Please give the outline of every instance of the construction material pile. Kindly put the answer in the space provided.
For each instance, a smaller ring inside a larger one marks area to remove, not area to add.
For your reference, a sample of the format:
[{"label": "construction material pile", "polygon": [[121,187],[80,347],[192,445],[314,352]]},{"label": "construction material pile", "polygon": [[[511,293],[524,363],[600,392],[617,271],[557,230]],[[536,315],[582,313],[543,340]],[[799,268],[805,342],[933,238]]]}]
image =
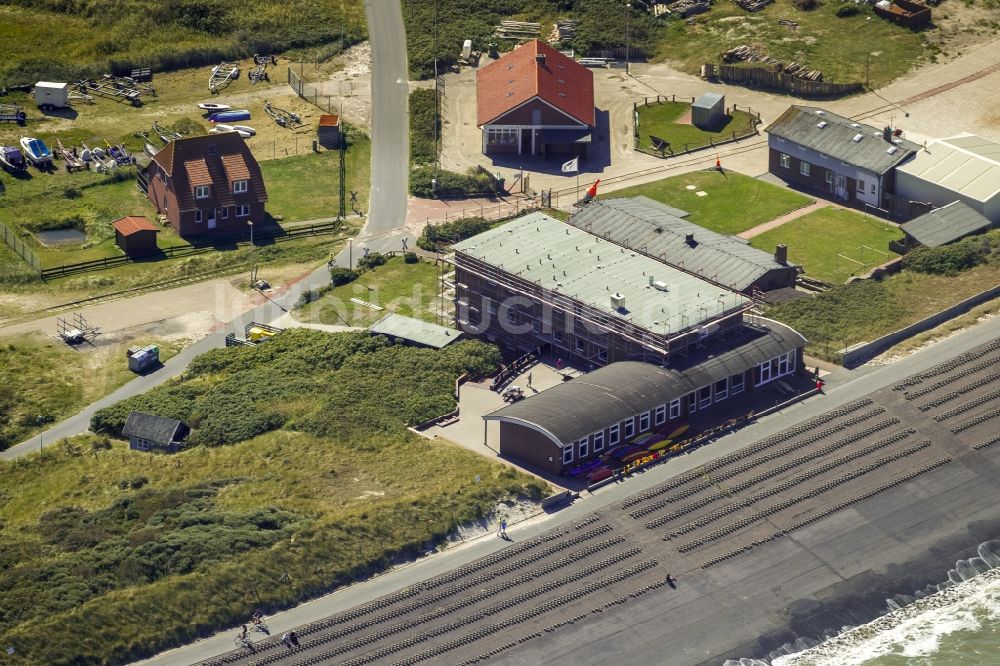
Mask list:
[{"label": "construction material pile", "polygon": [[776,71],[785,73],[803,79],[815,81],[823,81],[823,73],[819,70],[812,70],[802,63],[793,62],[786,65],[784,62],[763,54],[752,46],[740,45],[724,51],[719,58],[725,63],[746,62],[768,64]]},{"label": "construction material pile", "polygon": [[733,2],[743,9],[749,12],[755,12],[761,10],[774,0],[733,0]]},{"label": "construction material pile", "polygon": [[575,32],[577,24],[577,20],[567,19],[561,19],[556,22],[547,40],[549,44],[558,44],[558,43],[572,40],[575,36]]},{"label": "construction material pile", "polygon": [[500,24],[495,30],[494,35],[499,38],[504,39],[527,40],[535,39],[539,37],[541,27],[539,23],[504,20]]}]

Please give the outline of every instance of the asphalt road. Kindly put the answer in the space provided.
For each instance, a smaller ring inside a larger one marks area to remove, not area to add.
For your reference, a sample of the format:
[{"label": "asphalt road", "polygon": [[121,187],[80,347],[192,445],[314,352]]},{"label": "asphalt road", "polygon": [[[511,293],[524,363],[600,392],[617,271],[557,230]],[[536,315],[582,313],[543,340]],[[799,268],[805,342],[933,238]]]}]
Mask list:
[{"label": "asphalt road", "polygon": [[[1000,532],[990,513],[1000,494],[989,479],[997,470],[996,447],[970,453],[968,443],[981,439],[988,422],[964,433],[964,441],[957,441],[888,387],[1000,336],[1000,320],[991,320],[892,365],[831,374],[824,395],[763,418],[756,424],[621,484],[606,487],[542,520],[513,526],[508,530],[516,546],[586,520],[596,511],[615,531],[592,539],[591,544],[619,533],[634,543],[636,531],[611,515],[626,498],[675,480],[692,470],[856,400],[869,392],[883,392],[877,399],[890,414],[872,416],[867,423],[877,423],[892,415],[896,420],[876,437],[895,432],[921,418],[917,433],[871,455],[882,456],[933,438],[935,446],[906,455],[884,468],[889,478],[948,454],[956,460],[897,487],[701,573],[687,570],[673,556],[657,550],[662,531],[638,537],[642,552],[618,566],[659,558],[662,562],[653,573],[671,571],[683,579],[676,591],[665,587],[631,598],[627,594],[649,581],[647,575],[630,579],[608,592],[617,598],[625,591],[627,600],[523,643],[499,656],[501,663],[598,663],[613,654],[634,657],[633,663],[664,663],[662,655],[676,656],[665,663],[720,663],[725,657],[758,656],[800,636],[819,636],[826,627],[859,622],[883,609],[888,589],[909,594],[927,582],[940,582],[958,557],[969,557],[978,543]],[[486,537],[272,616],[268,621],[274,636],[417,585],[499,552],[509,544],[495,538]],[[147,664],[188,664],[231,651],[232,631],[225,632],[151,658]],[[566,608],[571,617],[589,611],[608,595],[600,592]],[[857,493],[883,481],[867,475],[835,492]],[[442,657],[445,664],[480,655],[474,640],[470,648]],[[944,424],[949,426],[992,407],[987,403]],[[695,551],[696,564],[713,555],[716,544]],[[743,543],[747,536],[740,532],[716,545]],[[596,563],[616,552],[610,548],[588,557]],[[582,534],[601,524],[589,523],[571,534]],[[540,616],[534,626],[540,630],[552,621]],[[699,532],[671,542],[674,547]],[[668,614],[655,610],[661,606],[673,609]]]}]

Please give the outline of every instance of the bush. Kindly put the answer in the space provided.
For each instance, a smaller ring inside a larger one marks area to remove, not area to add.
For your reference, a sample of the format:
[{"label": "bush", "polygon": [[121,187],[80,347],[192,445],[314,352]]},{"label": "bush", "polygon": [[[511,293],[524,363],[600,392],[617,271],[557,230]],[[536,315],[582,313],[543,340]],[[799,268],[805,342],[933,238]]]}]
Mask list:
[{"label": "bush", "polygon": [[421,88],[411,92],[409,97],[410,161],[414,165],[435,163],[437,155],[437,134],[440,130],[437,105],[437,95],[435,90]]},{"label": "bush", "polygon": [[377,267],[385,264],[387,260],[386,256],[378,252],[370,252],[357,260],[357,265],[360,270],[372,270]]},{"label": "bush", "polygon": [[990,253],[990,247],[988,239],[984,237],[969,237],[948,245],[933,248],[927,247],[918,248],[903,257],[903,267],[912,270],[923,273],[950,276],[954,276],[967,269],[975,266],[986,261]]},{"label": "bush", "polygon": [[415,264],[419,262],[419,258],[416,253],[412,252],[406,252],[403,257],[405,264]]},{"label": "bush", "polygon": [[426,225],[417,241],[418,247],[428,251],[437,251],[443,246],[453,244],[476,235],[493,227],[496,222],[479,217],[457,219],[434,225]]},{"label": "bush", "polygon": [[357,271],[347,268],[334,266],[330,268],[331,284],[335,287],[347,284],[355,280],[359,277],[359,273]]},{"label": "bush", "polygon": [[[474,168],[470,168],[465,175],[445,170],[438,170],[436,176],[432,166],[423,166],[412,169],[410,177],[410,186],[411,192],[414,196],[426,198],[445,197],[478,196],[489,196],[496,193],[496,183],[493,177]],[[436,178],[437,184],[435,189],[431,181]]]},{"label": "bush", "polygon": [[819,5],[818,0],[792,0],[792,3],[797,9],[805,11],[810,11],[816,9]]},{"label": "bush", "polygon": [[850,17],[859,14],[861,10],[857,5],[853,4],[845,4],[836,9],[836,16],[842,18]]}]

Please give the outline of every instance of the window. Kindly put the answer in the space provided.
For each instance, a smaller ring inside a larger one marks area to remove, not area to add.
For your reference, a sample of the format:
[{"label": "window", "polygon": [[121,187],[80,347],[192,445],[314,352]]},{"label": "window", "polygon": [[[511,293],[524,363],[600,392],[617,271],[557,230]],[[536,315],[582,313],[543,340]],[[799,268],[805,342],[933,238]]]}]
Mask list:
[{"label": "window", "polygon": [[553,340],[556,342],[562,342],[563,337],[561,331],[557,329],[553,329],[552,334]]},{"label": "window", "polygon": [[669,417],[671,420],[679,418],[680,412],[681,403],[680,399],[676,399],[671,401],[669,405]]},{"label": "window", "polygon": [[716,402],[722,401],[728,397],[728,378],[716,382],[714,386],[714,398]]},{"label": "window", "polygon": [[712,388],[710,384],[698,390],[699,407],[703,409],[711,405],[712,401]]},{"label": "window", "polygon": [[780,163],[781,167],[786,168],[791,168],[791,159],[789,155],[781,153],[780,156]]},{"label": "window", "polygon": [[761,385],[772,380],[771,364],[770,360],[758,365],[758,376],[757,385]]},{"label": "window", "polygon": [[620,425],[616,424],[609,427],[609,445],[616,445],[619,441],[619,426]]},{"label": "window", "polygon": [[800,174],[806,177],[810,176],[810,166],[811,166],[808,162],[802,161],[800,164]]},{"label": "window", "polygon": [[788,374],[788,357],[784,355],[780,357],[779,356],[778,360],[776,376],[782,376]]},{"label": "window", "polygon": [[877,186],[875,182],[874,181],[871,185],[871,192],[872,194],[876,194],[877,190]]},{"label": "window", "polygon": [[585,342],[579,337],[575,339],[575,350],[581,353],[585,351]]},{"label": "window", "polygon": [[206,185],[196,186],[195,194],[197,199],[201,199],[208,198],[210,193],[210,187]]},{"label": "window", "polygon": [[597,351],[597,360],[600,362],[607,362],[608,357],[606,348],[599,347]]},{"label": "window", "polygon": [[829,170],[826,171],[825,181],[828,185],[833,183],[833,172]]},{"label": "window", "polygon": [[658,426],[665,422],[666,418],[666,405],[661,405],[656,407],[655,411],[654,424]]},{"label": "window", "polygon": [[688,412],[691,413],[695,412],[697,409],[697,395],[695,391],[687,395],[688,405]]},{"label": "window", "polygon": [[648,431],[650,427],[650,412],[647,412],[640,415],[639,420],[639,430],[642,434]]},{"label": "window", "polygon": [[865,181],[862,179],[858,179],[857,184],[857,191],[862,192],[862,194],[865,190]]},{"label": "window", "polygon": [[730,391],[733,396],[743,391],[744,387],[744,375],[741,373],[730,377]]},{"label": "window", "polygon": [[235,213],[236,217],[245,217],[249,216],[250,212],[248,205],[237,205]]},{"label": "window", "polygon": [[220,209],[220,218],[223,219],[228,219],[229,215],[229,209],[228,207],[224,207]]},{"label": "window", "polygon": [[583,458],[587,456],[588,452],[588,438],[584,438],[578,441],[578,458]]},{"label": "window", "polygon": [[604,449],[604,430],[595,433],[591,436],[593,444],[593,450],[595,453]]},{"label": "window", "polygon": [[235,194],[244,193],[248,191],[248,181],[246,180],[233,181],[233,193]]},{"label": "window", "polygon": [[487,135],[488,144],[493,145],[510,145],[517,144],[518,140],[518,130],[506,128],[489,128]]},{"label": "window", "polygon": [[196,210],[195,213],[195,223],[201,223],[202,221],[202,211],[200,210]]},{"label": "window", "polygon": [[562,460],[563,464],[567,464],[572,462],[574,458],[574,448],[572,443],[563,449],[563,456]]},{"label": "window", "polygon": [[634,417],[628,419],[624,422],[623,433],[624,438],[629,438],[635,435],[635,421]]}]

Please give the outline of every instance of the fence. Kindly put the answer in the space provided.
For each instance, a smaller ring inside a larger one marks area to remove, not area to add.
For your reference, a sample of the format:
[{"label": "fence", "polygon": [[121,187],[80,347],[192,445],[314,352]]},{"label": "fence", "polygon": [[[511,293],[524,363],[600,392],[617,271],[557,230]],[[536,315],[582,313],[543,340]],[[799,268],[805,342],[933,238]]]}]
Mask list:
[{"label": "fence", "polygon": [[41,263],[37,256],[15,233],[4,224],[0,222],[0,235],[5,243],[28,264],[34,270],[42,273]]},{"label": "fence", "polygon": [[[711,137],[706,141],[695,143],[683,143],[675,149],[673,143],[665,142],[660,145],[660,149],[642,145],[640,129],[639,108],[679,101],[676,95],[658,95],[655,98],[646,96],[642,102],[633,102],[633,142],[635,150],[658,157],[665,158],[731,143],[758,134],[757,126],[761,121],[760,113],[754,113],[750,107],[741,108],[735,104],[727,110],[727,115],[737,111],[747,113],[751,117],[750,126],[718,137]],[[682,97],[679,102],[694,104],[695,97]]]},{"label": "fence", "polygon": [[838,83],[814,81],[797,77],[762,66],[746,66],[705,64],[702,68],[703,77],[709,79],[717,79],[734,84],[780,91],[807,98],[825,98],[843,96],[863,91],[863,83]]},{"label": "fence", "polygon": [[[287,67],[287,74],[288,84],[297,95],[303,99],[312,103],[320,109],[324,110],[328,113],[334,113],[333,96],[326,92],[322,91],[320,87],[314,84],[308,82],[303,79],[301,73],[295,73],[291,67]],[[347,82],[349,90],[346,96],[342,88],[338,91],[338,97],[348,96],[353,93],[354,86],[353,82]]]},{"label": "fence", "polygon": [[[42,279],[65,276],[88,272],[100,271],[133,262],[137,260],[126,256],[118,256],[42,269],[39,269]],[[324,223],[312,224],[274,232],[255,232],[255,246],[260,241],[290,240],[294,238],[329,233],[336,233],[342,227],[339,220]],[[215,251],[220,243],[249,243],[247,234],[212,238],[211,244],[189,244],[162,248],[162,257],[153,256],[152,261],[189,256]],[[149,256],[138,260],[150,262]]]},{"label": "fence", "polygon": [[470,217],[480,217],[484,219],[498,221],[515,217],[521,214],[536,211],[539,207],[536,201],[516,198],[512,202],[504,201],[499,201],[495,204],[491,203],[472,203],[453,214],[446,213],[444,217],[432,219],[428,216],[425,220],[425,226],[435,224],[446,223],[450,221]]}]

